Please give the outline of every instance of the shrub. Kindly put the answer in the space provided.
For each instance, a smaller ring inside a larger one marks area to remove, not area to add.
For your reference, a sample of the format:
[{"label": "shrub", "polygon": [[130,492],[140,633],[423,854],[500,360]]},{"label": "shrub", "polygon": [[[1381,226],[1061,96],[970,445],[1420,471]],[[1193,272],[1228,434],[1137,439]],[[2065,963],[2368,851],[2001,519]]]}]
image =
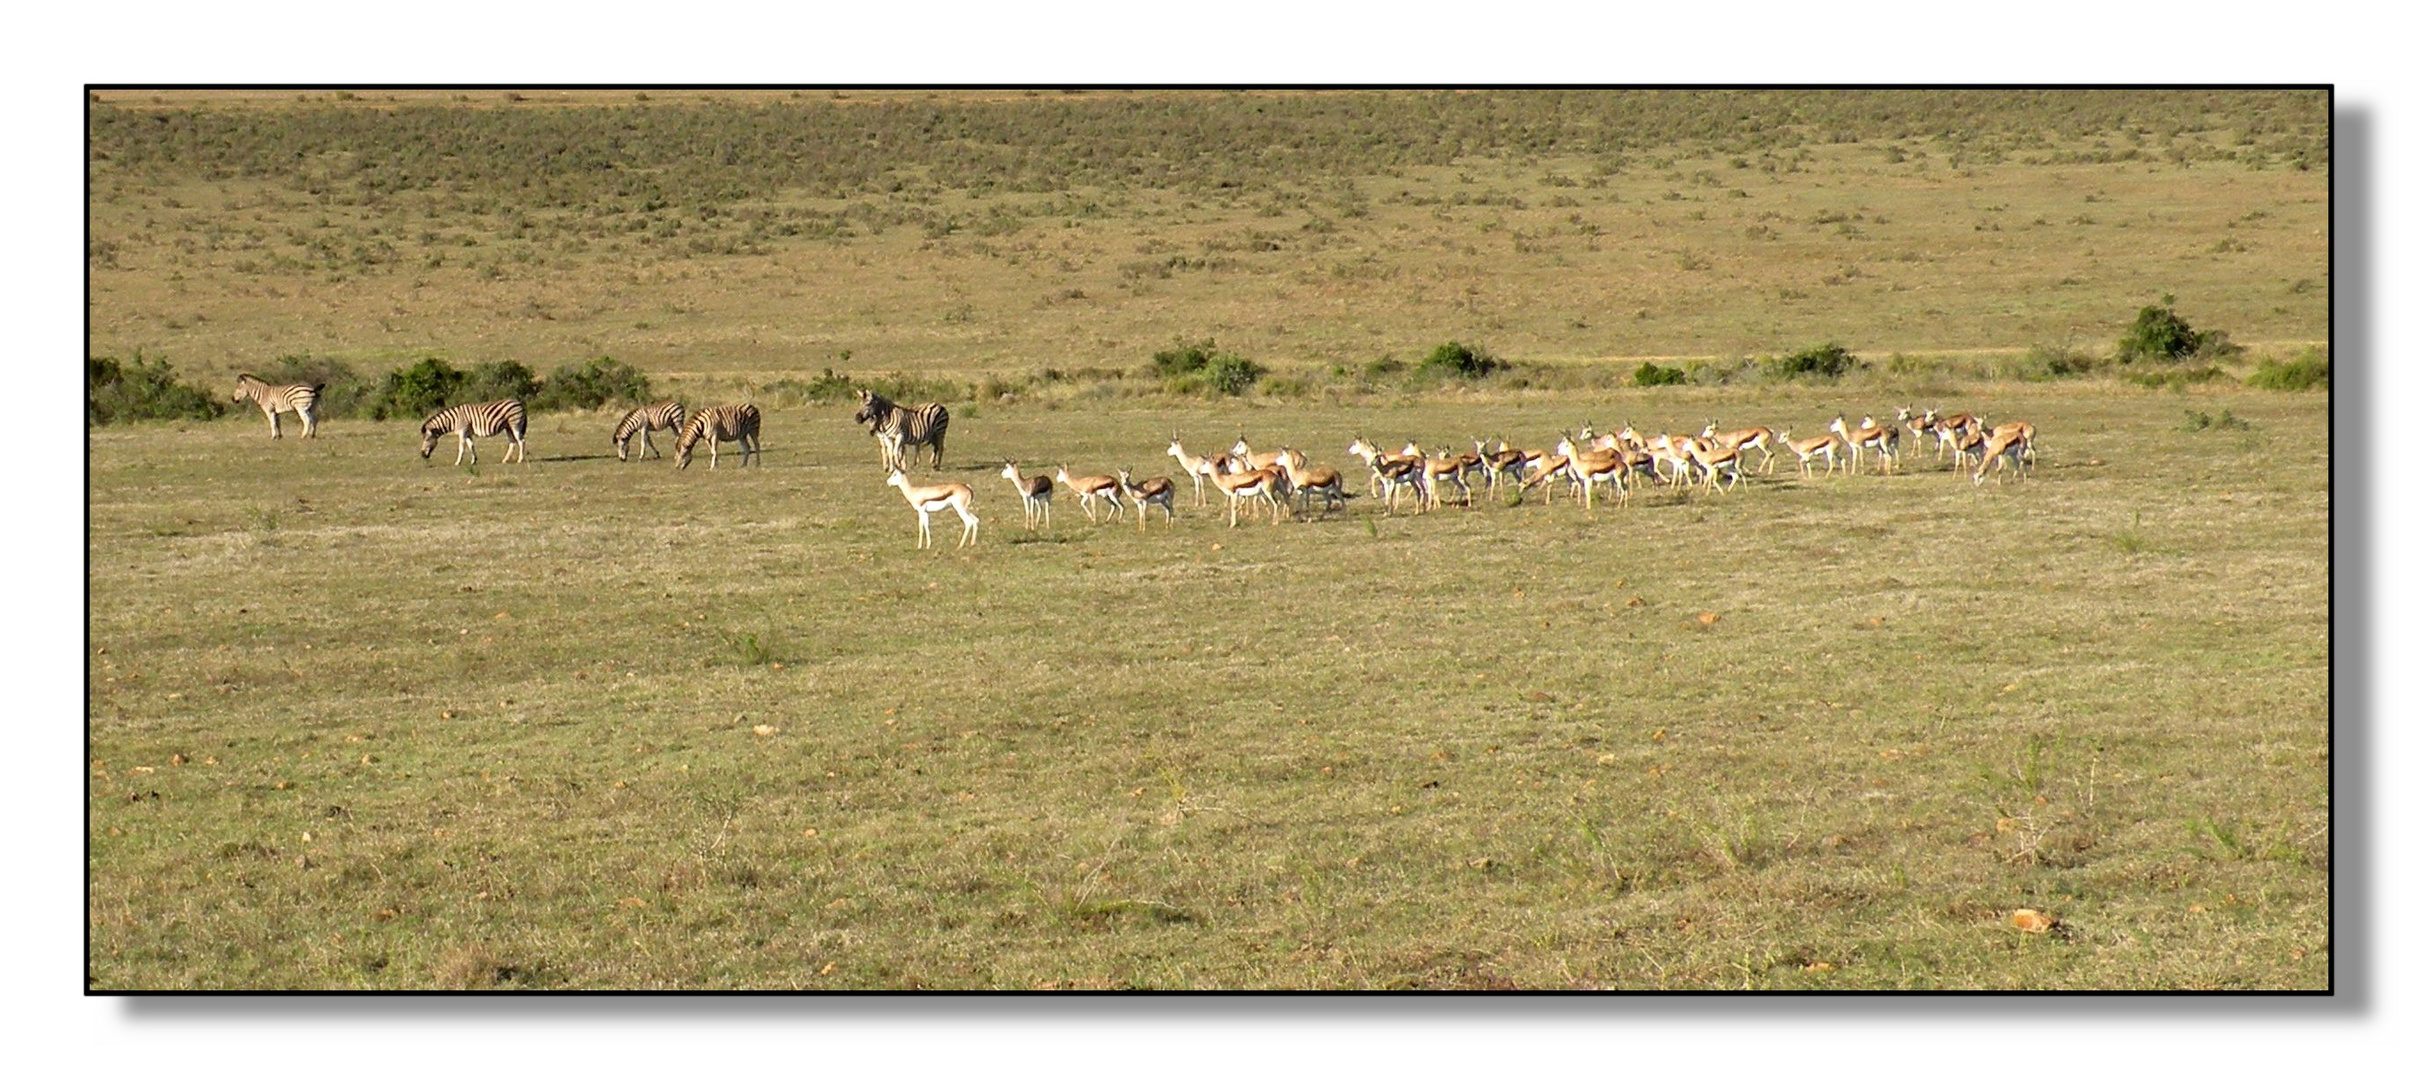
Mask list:
[{"label": "shrub", "polygon": [[596,409],[610,404],[641,405],[654,399],[650,381],[644,373],[610,357],[599,357],[585,362],[560,366],[544,381],[542,389],[530,403],[536,409]]},{"label": "shrub", "polygon": [[1508,366],[1481,347],[1466,346],[1454,340],[1438,346],[1420,362],[1420,370],[1466,379],[1482,378]]},{"label": "shrub", "polygon": [[2299,357],[2287,363],[2278,363],[2270,359],[2262,359],[2255,370],[2243,380],[2246,385],[2253,388],[2283,391],[2301,391],[2313,388],[2330,388],[2330,355],[2327,350],[2312,346],[2303,350]]},{"label": "shrub", "polygon": [[508,398],[519,398],[526,404],[537,396],[542,386],[534,371],[516,361],[496,361],[475,365],[468,373],[458,394],[448,399],[448,404],[493,401]]},{"label": "shrub", "polygon": [[1852,353],[1834,342],[1806,349],[1781,357],[1766,358],[1762,364],[1768,377],[1777,380],[1786,380],[1809,376],[1835,379],[1849,371],[1865,366]]},{"label": "shrub", "polygon": [[1152,356],[1152,371],[1162,377],[1171,378],[1202,371],[1208,367],[1217,354],[1214,339],[1204,339],[1198,342],[1188,342],[1179,337],[1172,348],[1158,351]]},{"label": "shrub", "polygon": [[1220,353],[1201,374],[1208,388],[1225,395],[1232,396],[1244,393],[1265,374],[1267,369],[1247,359],[1230,354]]},{"label": "shrub", "polygon": [[1685,385],[1688,381],[1688,376],[1685,370],[1675,367],[1660,367],[1649,361],[1640,364],[1633,376],[1633,383],[1639,387],[1649,387],[1671,385]]},{"label": "shrub", "polygon": [[2219,332],[2203,334],[2173,311],[2174,297],[2169,294],[2162,298],[2162,303],[2143,307],[2117,345],[2116,359],[2123,364],[2150,361],[2171,363],[2194,357],[2218,359],[2239,351]]},{"label": "shrub", "polygon": [[138,350],[132,359],[123,363],[112,357],[87,358],[87,423],[91,426],[135,420],[216,419],[227,408],[217,396],[176,380],[172,365],[164,360],[146,360]]},{"label": "shrub", "polygon": [[390,372],[373,406],[373,416],[378,419],[423,417],[440,409],[452,401],[467,379],[466,374],[439,359],[430,356],[407,368]]},{"label": "shrub", "polygon": [[254,370],[253,374],[272,384],[307,384],[320,387],[318,398],[318,415],[322,418],[349,418],[369,415],[377,398],[377,386],[341,360],[316,358],[305,355],[280,356],[272,365]]},{"label": "shrub", "polygon": [[[857,396],[857,385],[850,377],[836,374],[831,367],[826,367],[815,379],[798,387],[799,391],[806,400],[818,404],[830,404],[854,400]],[[775,386],[786,384],[796,385],[793,380],[783,380]]]},{"label": "shrub", "polygon": [[1239,395],[1255,384],[1267,369],[1242,357],[1218,349],[1212,338],[1193,342],[1178,337],[1173,347],[1153,353],[1150,371],[1166,380],[1165,388],[1172,393],[1213,392],[1226,395]]}]

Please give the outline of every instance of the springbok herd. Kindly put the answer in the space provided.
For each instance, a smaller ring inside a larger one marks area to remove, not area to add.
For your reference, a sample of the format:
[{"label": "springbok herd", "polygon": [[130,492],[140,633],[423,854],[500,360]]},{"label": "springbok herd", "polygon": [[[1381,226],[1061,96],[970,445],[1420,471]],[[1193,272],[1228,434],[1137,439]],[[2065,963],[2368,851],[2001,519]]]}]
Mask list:
[{"label": "springbok herd", "polygon": [[[1391,515],[1407,494],[1412,512],[1423,513],[1446,503],[1445,492],[1457,489],[1459,506],[1474,509],[1476,484],[1482,480],[1492,501],[1506,491],[1542,488],[1548,504],[1561,485],[1592,510],[1597,488],[1607,484],[1623,506],[1633,488],[1653,484],[1730,492],[1745,480],[1747,451],[1760,452],[1759,474],[1769,477],[1781,447],[1796,455],[1802,476],[1810,480],[1814,460],[1823,459],[1828,477],[1844,463],[1851,475],[1863,472],[1868,452],[1881,473],[1897,473],[1904,444],[1935,440],[1934,460],[1954,455],[1951,472],[1981,483],[1986,475],[2026,474],[2033,465],[2033,425],[2019,420],[1991,426],[1973,413],[1941,414],[1906,406],[1891,424],[1867,416],[1853,429],[1840,414],[1821,432],[1801,439],[1763,427],[1723,430],[1711,420],[1700,433],[1643,436],[1630,426],[1600,436],[1587,424],[1574,435],[1565,431],[1551,450],[1510,448],[1502,439],[1472,438],[1469,452],[1426,452],[1414,441],[1391,453],[1357,435],[1344,450],[1369,468],[1368,494],[1382,499]],[[1349,496],[1337,469],[1313,465],[1294,447],[1256,453],[1241,435],[1227,452],[1195,456],[1176,433],[1165,448],[1194,488],[1193,506],[1206,506],[1211,486],[1226,497],[1230,528],[1238,527],[1246,509],[1265,508],[1268,522],[1307,515],[1315,498],[1323,515],[1338,510]],[[1164,475],[1136,482],[1128,468],[1108,475],[1074,476],[1063,464],[1053,473],[1027,473],[1013,460],[1000,473],[1020,496],[1027,531],[1048,527],[1054,494],[1072,489],[1090,521],[1119,519],[1130,504],[1142,529],[1154,504],[1171,524],[1177,481]],[[882,453],[888,480],[919,514],[918,547],[931,547],[930,518],[935,511],[952,510],[963,522],[958,548],[977,542],[981,519],[972,511],[973,490],[964,483],[913,484],[891,439]]]},{"label": "springbok herd", "polygon": [[[1983,417],[1904,406],[1891,424],[1867,416],[1853,429],[1840,414],[1822,431],[1800,440],[1762,426],[1723,431],[1712,420],[1696,435],[1666,433],[1647,438],[1630,426],[1598,436],[1591,423],[1561,437],[1550,450],[1510,448],[1502,439],[1472,438],[1470,452],[1426,452],[1414,441],[1391,453],[1357,435],[1344,450],[1369,468],[1369,494],[1381,498],[1391,515],[1407,493],[1414,514],[1439,508],[1448,489],[1458,490],[1460,506],[1474,508],[1475,481],[1482,480],[1492,501],[1504,491],[1542,488],[1548,505],[1560,485],[1592,511],[1598,487],[1608,484],[1622,506],[1633,488],[1653,483],[1728,493],[1744,481],[1746,452],[1759,452],[1760,475],[1770,476],[1781,447],[1794,454],[1807,480],[1818,457],[1829,477],[1845,455],[1850,475],[1862,472],[1868,452],[1881,472],[1896,473],[1903,443],[1935,439],[1934,460],[1954,454],[1951,472],[1980,483],[1994,469],[2001,483],[2032,468],[2034,426],[2019,420],[1989,426]],[[1172,434],[1166,452],[1192,482],[1195,506],[1206,506],[1211,486],[1226,496],[1230,528],[1237,527],[1246,508],[1265,507],[1269,523],[1306,515],[1317,498],[1322,515],[1339,511],[1349,496],[1338,469],[1313,465],[1294,447],[1255,453],[1241,433],[1228,452],[1196,457]],[[973,490],[963,483],[913,484],[905,474],[910,449],[939,468],[949,417],[943,405],[899,406],[870,391],[862,391],[855,418],[878,442],[887,479],[918,514],[918,548],[931,547],[931,515],[951,510],[963,523],[958,548],[977,542],[981,520],[972,510]],[[1054,492],[1072,489],[1089,520],[1119,519],[1132,507],[1142,529],[1154,505],[1172,525],[1177,481],[1163,475],[1136,482],[1127,468],[1114,475],[1026,474],[1011,460],[1000,472],[1021,498],[1027,531],[1048,527]],[[760,412],[751,404],[726,405],[689,412],[672,400],[634,408],[622,417],[613,436],[617,453],[624,461],[635,438],[641,460],[652,450],[651,431],[678,430],[677,464],[685,469],[698,442],[707,444],[711,470],[724,440],[739,446],[742,466],[759,453]],[[476,461],[475,438],[501,435],[510,441],[505,460],[526,459],[527,409],[516,399],[440,409],[421,425],[421,457],[427,460],[444,433],[458,436],[457,461]],[[279,439],[278,413],[295,411],[313,437],[319,385],[271,386],[248,374],[240,377],[233,400],[257,402]]]}]

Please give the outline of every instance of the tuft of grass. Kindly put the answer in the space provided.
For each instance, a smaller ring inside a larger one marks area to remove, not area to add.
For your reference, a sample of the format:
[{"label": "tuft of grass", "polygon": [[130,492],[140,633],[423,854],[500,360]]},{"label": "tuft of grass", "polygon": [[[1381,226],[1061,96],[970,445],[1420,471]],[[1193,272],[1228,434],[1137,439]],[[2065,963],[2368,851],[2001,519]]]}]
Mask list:
[{"label": "tuft of grass", "polygon": [[768,622],[764,629],[741,631],[717,628],[716,634],[729,661],[745,666],[759,667],[788,662],[790,650]]},{"label": "tuft of grass", "polygon": [[2136,556],[2148,550],[2148,544],[2141,531],[2141,515],[2139,509],[2134,509],[2130,527],[2121,529],[2110,535],[2109,540],[2119,551],[2128,556]]},{"label": "tuft of grass", "polygon": [[2206,841],[2211,846],[2203,852],[2210,857],[2233,861],[2249,858],[2253,855],[2251,846],[2244,838],[2242,829],[2224,822],[2201,817],[2191,817],[2184,822],[2187,832],[2194,837]]},{"label": "tuft of grass", "polygon": [[2248,431],[2252,425],[2246,420],[2234,416],[2228,406],[2213,416],[2206,411],[2186,409],[2181,429],[2187,432],[2211,430],[2227,430]]}]

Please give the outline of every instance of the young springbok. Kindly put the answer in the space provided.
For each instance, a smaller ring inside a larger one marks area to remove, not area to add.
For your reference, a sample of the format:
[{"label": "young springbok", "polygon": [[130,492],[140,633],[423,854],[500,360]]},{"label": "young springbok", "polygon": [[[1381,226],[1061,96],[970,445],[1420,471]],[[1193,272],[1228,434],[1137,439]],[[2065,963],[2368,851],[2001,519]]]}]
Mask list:
[{"label": "young springbok", "polygon": [[1015,487],[1023,503],[1026,529],[1034,532],[1037,526],[1048,526],[1054,487],[1052,479],[1048,475],[1022,476],[1017,462],[1006,462],[1001,475]]},{"label": "young springbok", "polygon": [[1118,484],[1124,495],[1135,506],[1138,532],[1146,526],[1148,507],[1158,505],[1165,515],[1167,523],[1171,526],[1173,517],[1172,507],[1175,490],[1172,478],[1162,476],[1148,479],[1137,485],[1132,481],[1130,468],[1119,468],[1118,473]]}]

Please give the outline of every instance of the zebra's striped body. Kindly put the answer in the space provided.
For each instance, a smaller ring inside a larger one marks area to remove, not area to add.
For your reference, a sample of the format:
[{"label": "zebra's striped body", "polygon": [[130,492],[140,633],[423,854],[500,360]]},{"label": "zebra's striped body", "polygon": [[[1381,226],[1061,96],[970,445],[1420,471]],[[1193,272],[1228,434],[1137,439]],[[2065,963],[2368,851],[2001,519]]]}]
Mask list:
[{"label": "zebra's striped body", "polygon": [[513,462],[516,451],[521,462],[526,463],[525,437],[527,425],[526,407],[517,398],[498,401],[450,406],[432,415],[422,425],[423,444],[421,454],[424,459],[428,459],[442,434],[453,433],[457,435],[457,465],[461,464],[466,453],[471,464],[477,464],[474,438],[504,435],[510,443],[503,460]]},{"label": "zebra's striped body", "polygon": [[268,418],[273,439],[282,438],[279,414],[288,411],[296,413],[303,423],[305,437],[315,437],[317,400],[325,384],[303,384],[271,385],[247,372],[238,376],[238,385],[231,400],[238,402],[249,400],[255,402]]},{"label": "zebra's striped body", "polygon": [[931,468],[940,469],[949,415],[944,405],[933,403],[911,407],[901,406],[869,390],[860,390],[861,405],[854,416],[855,421],[866,425],[880,447],[885,470],[903,471],[907,465],[906,454],[913,447],[920,464],[921,448],[928,446],[931,452]]},{"label": "zebra's striped body", "polygon": [[640,443],[639,457],[642,462],[650,451],[658,459],[662,458],[661,452],[652,445],[651,434],[652,430],[667,430],[677,433],[682,429],[686,416],[683,406],[677,401],[665,400],[633,409],[620,420],[613,437],[619,460],[629,461],[629,443],[634,436]]},{"label": "zebra's striped body", "polygon": [[693,448],[700,440],[707,441],[709,449],[709,470],[718,464],[718,445],[720,441],[736,441],[742,449],[740,465],[744,467],[750,458],[760,453],[760,412],[752,404],[737,404],[700,409],[688,417],[682,427],[675,453],[677,467],[684,469],[691,459]]}]

